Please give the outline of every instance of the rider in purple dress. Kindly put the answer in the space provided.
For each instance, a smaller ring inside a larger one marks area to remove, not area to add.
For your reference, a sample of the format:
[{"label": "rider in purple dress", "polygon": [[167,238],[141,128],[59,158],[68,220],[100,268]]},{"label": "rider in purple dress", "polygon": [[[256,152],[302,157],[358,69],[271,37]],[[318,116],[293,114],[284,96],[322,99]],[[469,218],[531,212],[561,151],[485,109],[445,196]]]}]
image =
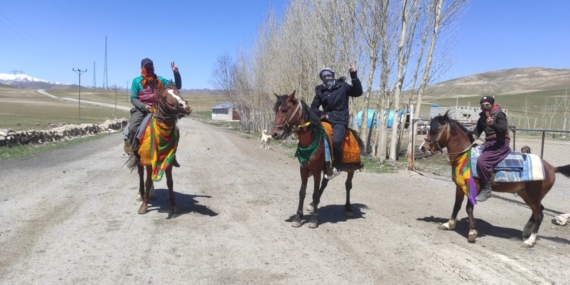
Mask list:
[{"label": "rider in purple dress", "polygon": [[477,172],[479,175],[479,179],[481,190],[479,194],[475,199],[479,202],[484,202],[491,196],[492,188],[491,190],[493,169],[499,162],[506,158],[511,151],[509,146],[510,140],[508,132],[508,124],[506,115],[499,105],[494,104],[494,98],[489,96],[484,96],[480,101],[482,111],[476,125],[474,132],[478,138],[484,131],[486,136],[483,150],[477,161]]}]

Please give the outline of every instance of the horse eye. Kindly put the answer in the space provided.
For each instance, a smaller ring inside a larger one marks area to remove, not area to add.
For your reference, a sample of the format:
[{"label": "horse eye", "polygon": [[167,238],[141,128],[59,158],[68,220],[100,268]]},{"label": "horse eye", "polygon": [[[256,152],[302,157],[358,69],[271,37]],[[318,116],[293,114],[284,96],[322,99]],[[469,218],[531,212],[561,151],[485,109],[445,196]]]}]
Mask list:
[{"label": "horse eye", "polygon": [[281,110],[282,113],[287,113],[289,111],[287,110]]}]

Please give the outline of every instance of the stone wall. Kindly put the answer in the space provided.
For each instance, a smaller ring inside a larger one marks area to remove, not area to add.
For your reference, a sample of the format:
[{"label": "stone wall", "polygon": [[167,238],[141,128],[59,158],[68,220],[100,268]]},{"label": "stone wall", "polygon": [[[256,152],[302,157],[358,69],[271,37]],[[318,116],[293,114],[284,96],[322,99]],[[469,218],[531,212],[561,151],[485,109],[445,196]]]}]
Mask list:
[{"label": "stone wall", "polygon": [[111,133],[121,131],[127,123],[127,119],[117,119],[115,120],[108,120],[101,124],[64,125],[47,130],[14,131],[9,129],[0,129],[0,147],[36,144],[44,144],[57,141],[73,139],[74,138],[104,133]]}]

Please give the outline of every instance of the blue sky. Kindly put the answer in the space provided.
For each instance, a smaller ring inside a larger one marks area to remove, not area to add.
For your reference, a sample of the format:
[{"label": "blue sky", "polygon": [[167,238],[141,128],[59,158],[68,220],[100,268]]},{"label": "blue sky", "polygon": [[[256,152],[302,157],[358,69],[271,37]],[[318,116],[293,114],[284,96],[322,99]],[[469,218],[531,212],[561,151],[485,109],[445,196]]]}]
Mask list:
[{"label": "blue sky", "polygon": [[[71,68],[79,68],[89,70],[82,77],[82,84],[93,85],[93,65],[95,61],[97,86],[101,86],[103,82],[105,35],[108,40],[108,85],[124,86],[140,73],[140,59],[148,57],[154,61],[157,74],[172,79],[169,63],[174,60],[179,67],[185,89],[212,88],[210,81],[212,67],[219,56],[228,53],[232,56],[239,47],[250,47],[260,24],[271,6],[281,14],[288,0],[262,0],[234,1],[225,0],[195,1],[83,1],[36,1],[0,1],[0,73],[9,73],[14,70],[21,70],[31,76],[52,81],[76,83],[78,78]],[[526,0],[497,1],[487,0],[472,0],[457,32],[458,40],[454,51],[453,66],[441,79],[449,79],[487,71],[521,67],[538,66],[552,68],[570,68],[570,1],[564,0],[536,1]]]}]

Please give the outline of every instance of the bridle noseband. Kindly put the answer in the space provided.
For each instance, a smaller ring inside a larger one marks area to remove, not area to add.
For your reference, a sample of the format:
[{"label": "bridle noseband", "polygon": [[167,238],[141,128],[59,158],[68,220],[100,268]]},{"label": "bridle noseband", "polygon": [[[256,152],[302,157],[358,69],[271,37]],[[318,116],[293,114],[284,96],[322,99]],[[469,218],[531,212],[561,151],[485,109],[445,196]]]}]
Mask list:
[{"label": "bridle noseband", "polygon": [[[284,126],[286,127],[284,128],[290,128],[289,126],[289,122],[290,124],[292,118],[294,117],[297,112],[298,114],[297,124],[299,121],[300,123],[301,117],[303,112],[302,111],[301,105],[302,105],[300,101],[298,101],[298,104],[294,111],[288,116],[285,122],[285,123],[277,125],[274,124],[273,128],[280,128]],[[300,113],[299,111],[300,109]]]}]

